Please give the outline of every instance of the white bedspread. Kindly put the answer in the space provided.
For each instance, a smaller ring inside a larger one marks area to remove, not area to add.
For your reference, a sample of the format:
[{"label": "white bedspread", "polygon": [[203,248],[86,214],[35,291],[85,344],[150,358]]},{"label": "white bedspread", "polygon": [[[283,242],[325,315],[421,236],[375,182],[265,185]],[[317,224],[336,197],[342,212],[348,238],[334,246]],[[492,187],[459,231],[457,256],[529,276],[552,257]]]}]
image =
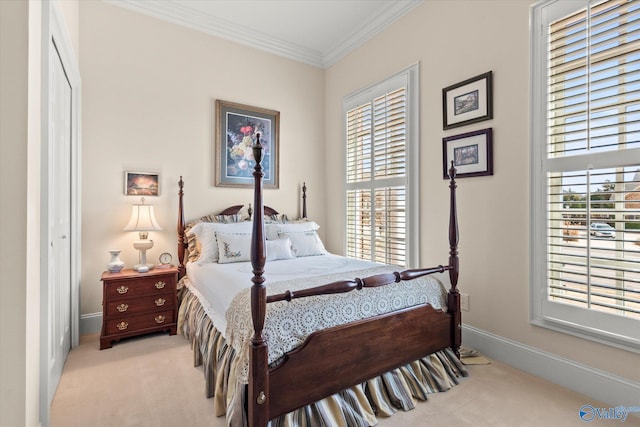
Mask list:
[{"label": "white bedspread", "polygon": [[[289,302],[284,301],[267,305],[266,320],[263,333],[269,345],[269,363],[273,363],[285,354],[300,345],[311,332],[425,303],[439,309],[446,310],[446,290],[441,282],[432,276],[424,276],[417,279],[376,288],[367,288],[342,294],[315,296]],[[246,383],[248,371],[248,344],[253,331],[250,306],[251,266],[249,262],[229,264],[188,265],[189,278],[201,302],[215,326],[235,349],[241,361],[239,380]],[[392,271],[399,271],[398,267],[359,261],[329,254],[320,256],[298,258],[267,263],[264,276],[268,295],[323,285],[338,280],[361,278]]]},{"label": "white bedspread", "polygon": [[[209,263],[201,265],[192,262],[187,264],[187,274],[193,288],[216,328],[224,334],[227,328],[227,323],[225,315],[230,306],[234,296],[242,290],[252,286],[251,278],[253,277],[251,262],[240,262],[227,264]],[[317,256],[303,257],[285,260],[271,261],[265,265],[265,284],[269,292],[270,284],[298,278],[303,278],[328,274],[352,271],[379,266],[380,264],[348,258],[331,254]]]}]

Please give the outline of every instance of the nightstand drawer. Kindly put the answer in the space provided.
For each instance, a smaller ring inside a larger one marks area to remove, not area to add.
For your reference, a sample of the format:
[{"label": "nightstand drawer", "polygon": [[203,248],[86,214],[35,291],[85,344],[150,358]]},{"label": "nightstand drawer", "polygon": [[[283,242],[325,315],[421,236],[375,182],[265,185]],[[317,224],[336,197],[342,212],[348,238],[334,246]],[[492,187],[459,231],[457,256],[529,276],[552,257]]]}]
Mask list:
[{"label": "nightstand drawer", "polygon": [[127,298],[128,299],[148,295],[157,295],[175,292],[175,281],[173,277],[165,276],[161,277],[148,277],[110,282],[106,282],[106,297],[108,301]]},{"label": "nightstand drawer", "polygon": [[153,313],[148,313],[137,315],[132,315],[106,320],[106,335],[112,335],[153,328],[158,328],[167,325],[175,323],[174,314],[174,310],[166,310]]},{"label": "nightstand drawer", "polygon": [[175,307],[176,299],[173,293],[164,293],[166,294],[152,295],[135,298],[130,298],[126,301],[118,300],[111,301],[106,304],[105,311],[108,318],[147,312],[151,312],[168,309],[174,309]]},{"label": "nightstand drawer", "polygon": [[155,269],[146,273],[139,273],[131,269],[125,269],[118,273],[105,272],[102,276],[103,286],[103,324],[100,339],[100,349],[110,348],[113,342],[121,339],[158,331],[167,331],[172,335],[177,334],[177,293],[176,288],[178,271],[174,266],[163,269]]}]

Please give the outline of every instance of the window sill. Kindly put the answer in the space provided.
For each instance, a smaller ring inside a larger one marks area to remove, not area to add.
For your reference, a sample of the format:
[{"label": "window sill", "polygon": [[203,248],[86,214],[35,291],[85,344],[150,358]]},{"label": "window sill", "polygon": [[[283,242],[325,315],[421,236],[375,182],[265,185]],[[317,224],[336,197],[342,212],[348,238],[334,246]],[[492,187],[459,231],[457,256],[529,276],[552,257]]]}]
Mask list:
[{"label": "window sill", "polygon": [[616,335],[602,331],[592,329],[557,319],[541,318],[533,318],[529,322],[536,326],[541,327],[580,338],[617,348],[634,353],[640,354],[640,343],[630,338]]}]

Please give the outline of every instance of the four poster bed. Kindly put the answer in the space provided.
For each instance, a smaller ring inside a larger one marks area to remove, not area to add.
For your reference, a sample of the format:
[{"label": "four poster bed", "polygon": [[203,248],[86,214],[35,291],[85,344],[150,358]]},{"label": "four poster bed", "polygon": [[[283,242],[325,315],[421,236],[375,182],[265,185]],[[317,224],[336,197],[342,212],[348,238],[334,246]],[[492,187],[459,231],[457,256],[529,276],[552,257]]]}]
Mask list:
[{"label": "four poster bed", "polygon": [[[450,389],[467,372],[458,359],[461,340],[460,296],[457,288],[458,266],[455,168],[450,169],[449,259],[448,265],[395,272],[396,267],[348,259],[328,253],[317,236],[317,225],[312,221],[285,222],[275,209],[264,206],[262,192],[261,147],[259,139],[253,149],[256,164],[252,222],[242,220],[239,205],[185,225],[183,203],[183,180],[179,181],[178,250],[181,290],[178,328],[191,342],[194,352],[194,364],[204,366],[207,397],[213,397],[216,415],[226,415],[229,426],[306,425],[355,426],[376,425],[378,416],[391,416],[397,409],[411,410],[415,399],[426,400],[427,394]],[[430,275],[447,272],[452,287],[447,291],[441,281]],[[306,194],[303,194],[303,211],[306,218]]]}]

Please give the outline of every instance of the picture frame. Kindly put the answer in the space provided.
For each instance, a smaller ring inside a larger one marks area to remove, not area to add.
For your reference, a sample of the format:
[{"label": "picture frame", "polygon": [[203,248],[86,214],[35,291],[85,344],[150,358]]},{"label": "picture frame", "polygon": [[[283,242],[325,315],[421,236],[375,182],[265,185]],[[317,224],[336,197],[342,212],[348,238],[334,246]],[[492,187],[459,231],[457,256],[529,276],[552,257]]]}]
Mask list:
[{"label": "picture frame", "polygon": [[443,129],[445,130],[491,119],[493,118],[493,83],[492,70],[456,84],[447,87],[442,90],[443,104]]},{"label": "picture frame", "polygon": [[488,128],[480,130],[443,138],[443,179],[449,179],[449,169],[453,160],[456,169],[456,178],[493,175],[493,132],[492,128]]},{"label": "picture frame", "polygon": [[263,154],[262,165],[264,174],[263,187],[267,189],[279,189],[279,125],[280,115],[278,111],[235,103],[216,99],[215,163],[215,185],[221,187],[253,187],[254,183],[253,171],[255,163],[251,146],[255,143],[257,133],[260,133],[260,140],[263,147]]},{"label": "picture frame", "polygon": [[124,194],[134,196],[159,196],[159,173],[139,172],[124,171]]}]

